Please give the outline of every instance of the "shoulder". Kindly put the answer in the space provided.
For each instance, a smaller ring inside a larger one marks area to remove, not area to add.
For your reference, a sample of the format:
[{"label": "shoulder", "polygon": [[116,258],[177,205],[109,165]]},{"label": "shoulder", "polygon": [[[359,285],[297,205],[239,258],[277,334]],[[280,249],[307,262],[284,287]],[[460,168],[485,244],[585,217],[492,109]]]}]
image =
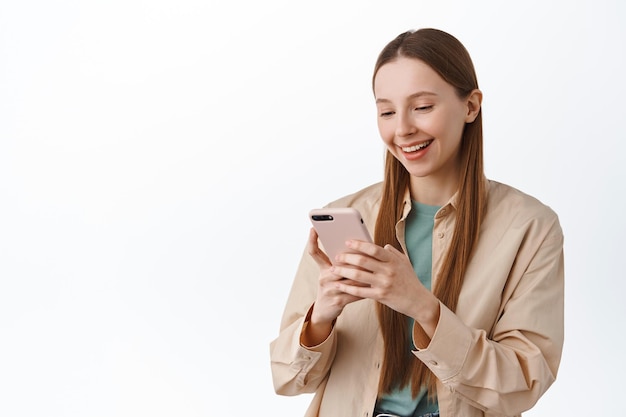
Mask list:
[{"label": "shoulder", "polygon": [[531,216],[540,215],[553,218],[557,216],[555,212],[549,207],[536,198],[513,187],[493,180],[488,180],[488,201],[489,209],[505,210],[510,211],[514,214],[522,216],[526,215]]},{"label": "shoulder", "polygon": [[513,187],[493,180],[488,180],[488,187],[487,211],[485,220],[503,226],[517,228],[530,228],[560,237],[562,233],[560,226],[558,216],[550,207],[546,205],[536,198]]}]

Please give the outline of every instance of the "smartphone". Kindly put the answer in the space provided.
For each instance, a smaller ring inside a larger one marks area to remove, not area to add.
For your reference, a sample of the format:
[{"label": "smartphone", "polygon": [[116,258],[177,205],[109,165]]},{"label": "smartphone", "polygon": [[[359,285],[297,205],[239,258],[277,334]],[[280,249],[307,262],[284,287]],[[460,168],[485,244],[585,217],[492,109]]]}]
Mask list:
[{"label": "smartphone", "polygon": [[314,209],[309,212],[309,216],[313,226],[317,232],[321,245],[322,250],[326,253],[332,263],[335,264],[335,256],[340,253],[350,252],[349,248],[344,244],[348,240],[358,240],[372,242],[372,239],[364,223],[360,213],[357,209],[351,208],[328,208],[324,209]]}]

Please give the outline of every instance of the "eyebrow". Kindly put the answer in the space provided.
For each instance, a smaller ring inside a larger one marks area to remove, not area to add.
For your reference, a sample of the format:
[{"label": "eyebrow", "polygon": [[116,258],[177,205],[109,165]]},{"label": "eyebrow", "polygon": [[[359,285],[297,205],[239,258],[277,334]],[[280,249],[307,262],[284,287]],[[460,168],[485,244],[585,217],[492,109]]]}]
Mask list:
[{"label": "eyebrow", "polygon": [[[433,92],[427,91],[421,91],[414,93],[407,97],[408,101],[422,96],[436,96],[437,94]],[[376,98],[376,103],[389,103],[392,101],[391,100],[383,98],[378,98],[377,100]]]}]

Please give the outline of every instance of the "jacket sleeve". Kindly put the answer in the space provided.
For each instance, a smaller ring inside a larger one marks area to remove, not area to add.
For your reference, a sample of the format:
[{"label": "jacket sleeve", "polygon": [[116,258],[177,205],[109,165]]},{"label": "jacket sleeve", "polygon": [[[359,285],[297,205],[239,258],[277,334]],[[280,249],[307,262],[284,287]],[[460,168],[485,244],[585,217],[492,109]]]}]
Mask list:
[{"label": "jacket sleeve", "polygon": [[442,304],[438,326],[428,346],[413,353],[428,366],[446,388],[465,401],[485,412],[502,415],[517,415],[531,408],[555,380],[561,356],[563,341],[564,265],[562,232],[557,220],[537,245],[522,245],[515,267],[520,269],[519,278],[510,279],[509,285],[513,288],[503,290],[502,304],[497,320],[490,332],[465,325],[458,316]]},{"label": "jacket sleeve", "polygon": [[315,392],[326,377],[333,361],[336,350],[336,333],[334,328],[329,337],[318,346],[307,348],[301,345],[300,341],[302,332],[307,324],[311,309],[316,297],[319,269],[317,265],[309,255],[305,253],[301,261],[286,304],[278,337],[270,343],[270,350],[271,368],[274,387],[277,394],[286,395],[297,395],[303,393]]}]

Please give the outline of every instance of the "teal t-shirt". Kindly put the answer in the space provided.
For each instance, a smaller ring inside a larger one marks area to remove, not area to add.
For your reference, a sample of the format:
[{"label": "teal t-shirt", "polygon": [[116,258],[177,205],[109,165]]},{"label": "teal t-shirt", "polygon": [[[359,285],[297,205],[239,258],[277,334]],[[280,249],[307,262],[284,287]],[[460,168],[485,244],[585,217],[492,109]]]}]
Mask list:
[{"label": "teal t-shirt", "polygon": [[[405,240],[408,256],[419,279],[425,287],[431,290],[432,274],[432,237],[434,226],[434,216],[441,207],[426,205],[413,201],[411,211],[406,219],[405,228]],[[391,392],[378,399],[375,409],[405,417],[417,416],[438,411],[438,404],[428,400],[427,390],[424,386],[415,399],[411,393],[411,387],[409,385],[402,387],[398,387]],[[415,349],[411,337],[407,344],[407,349]],[[408,324],[411,330],[413,326],[413,319],[409,319]]]}]

